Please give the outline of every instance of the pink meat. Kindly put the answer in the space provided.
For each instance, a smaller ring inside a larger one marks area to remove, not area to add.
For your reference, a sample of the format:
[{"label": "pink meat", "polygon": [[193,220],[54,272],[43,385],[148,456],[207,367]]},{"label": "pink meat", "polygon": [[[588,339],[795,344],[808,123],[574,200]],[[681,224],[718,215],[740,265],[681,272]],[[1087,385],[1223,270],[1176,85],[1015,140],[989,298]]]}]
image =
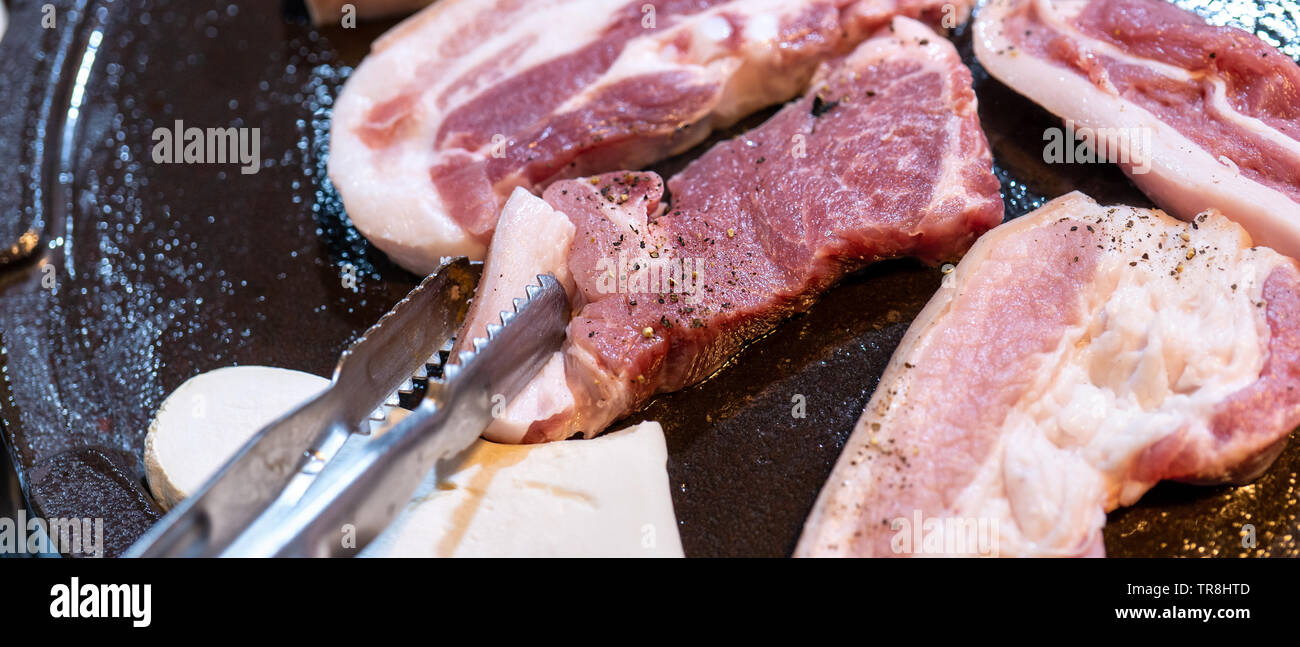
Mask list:
[{"label": "pink meat", "polygon": [[506,199],[517,186],[537,192],[558,179],[622,169],[636,169],[685,150],[705,139],[712,129],[729,125],[752,112],[802,93],[819,62],[844,54],[896,15],[923,18],[934,25],[956,26],[968,15],[972,0],[678,0],[614,3],[591,0],[549,0],[545,2],[442,0],[389,32],[350,79],[335,108],[329,173],[361,233],[403,265],[420,273],[436,266],[442,256],[457,254],[481,257]]},{"label": "pink meat", "polygon": [[1161,479],[1208,483],[1252,478],[1271,462],[1300,418],[1300,276],[1295,261],[1254,244],[1241,228],[1212,210],[1196,217],[1194,226],[1150,210],[1103,206],[1075,192],[984,235],[910,327],[814,506],[796,554],[804,556],[906,556],[917,555],[1078,556],[1104,554],[1101,532],[1107,510],[1132,503]]},{"label": "pink meat", "polygon": [[979,126],[970,75],[950,43],[920,23],[901,18],[850,55],[821,70],[809,93],[755,130],[713,148],[669,182],[672,204],[665,204],[663,183],[656,174],[627,172],[557,182],[545,191],[544,200],[576,226],[567,267],[576,285],[575,310],[563,356],[565,380],[548,382],[545,411],[516,410],[487,433],[494,441],[535,442],[596,433],[655,394],[679,389],[709,377],[749,341],[767,332],[781,320],[810,306],[821,292],[847,273],[881,259],[914,256],[933,261],[959,256],[979,234],[1002,221],[1002,205],[987,143]]},{"label": "pink meat", "polygon": [[1208,208],[1216,208],[1246,227],[1258,240],[1289,254],[1300,254],[1300,65],[1246,31],[1209,25],[1196,15],[1161,0],[1091,0],[1083,3],[1058,0],[994,0],[981,12],[976,25],[976,54],[991,74],[1058,115],[1088,128],[1124,128],[1155,139],[1143,154],[1151,167],[1122,160],[1120,165],[1151,198],[1174,215],[1186,219]]}]

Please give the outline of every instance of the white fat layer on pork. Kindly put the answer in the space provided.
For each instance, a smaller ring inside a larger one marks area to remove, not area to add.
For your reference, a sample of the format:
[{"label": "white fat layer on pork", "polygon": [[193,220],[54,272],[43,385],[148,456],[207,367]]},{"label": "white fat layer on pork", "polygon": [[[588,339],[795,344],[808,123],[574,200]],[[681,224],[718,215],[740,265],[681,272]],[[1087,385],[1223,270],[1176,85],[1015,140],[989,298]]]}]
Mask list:
[{"label": "white fat layer on pork", "polygon": [[494,243],[486,260],[469,315],[458,339],[458,348],[466,346],[471,338],[486,337],[486,325],[500,323],[500,313],[513,311],[513,299],[526,297],[526,285],[537,284],[539,275],[551,273],[572,295],[573,285],[567,262],[575,228],[567,216],[555,210],[542,199],[521,188],[516,188],[502,210]]},{"label": "white fat layer on pork", "polygon": [[[948,318],[972,273],[1001,272],[1015,282],[1016,267],[988,261],[1003,241],[1019,233],[1065,218],[1098,229],[1098,239],[1123,238],[1123,251],[1104,250],[1086,290],[1075,296],[1086,320],[1065,331],[997,432],[997,445],[945,510],[925,510],[926,516],[996,520],[1000,556],[1100,555],[1106,511],[1134,502],[1155,483],[1135,480],[1128,475],[1142,450],[1171,435],[1185,433],[1189,443],[1213,443],[1208,425],[1213,408],[1260,377],[1270,332],[1261,306],[1263,283],[1273,269],[1289,261],[1268,248],[1254,247],[1244,230],[1215,212],[1208,212],[1196,230],[1159,212],[1127,207],[1103,207],[1077,191],[1057,199],[1033,213],[1000,226],[980,238],[912,324],[893,357],[806,524],[797,555],[855,555],[855,536],[867,521],[854,514],[861,502],[881,496],[881,480],[890,478],[872,470],[873,462],[848,459],[866,445],[885,446],[916,431],[904,426],[911,395],[930,393],[944,385],[915,381],[912,369],[940,338],[935,329],[958,324]],[[1211,256],[1206,262],[1182,263],[1184,231],[1192,235],[1191,247]],[[1129,265],[1144,252],[1151,260]],[[1180,267],[1178,281],[1170,277],[1171,267]]]},{"label": "white fat layer on pork", "polygon": [[[459,334],[455,352],[467,347],[473,338],[486,336],[486,325],[500,322],[500,312],[513,310],[513,299],[526,296],[526,286],[537,282],[538,275],[551,273],[563,284],[570,295],[575,294],[567,260],[575,229],[571,221],[540,198],[518,187],[503,208],[498,226],[469,315]],[[485,435],[500,442],[520,442],[532,422],[561,412],[573,407],[573,397],[566,385],[563,352],[556,351],[534,379],[506,406],[502,415],[497,416]]]},{"label": "white fat layer on pork", "polygon": [[[1151,134],[1150,168],[1148,173],[1132,173],[1132,164],[1122,165],[1133,181],[1169,213],[1187,220],[1207,208],[1216,208],[1245,227],[1256,241],[1291,256],[1300,256],[1300,206],[1283,193],[1242,176],[1233,164],[1225,164],[1148,111],[1110,91],[1104,91],[1087,78],[1047,60],[1031,56],[1013,48],[1003,30],[1005,17],[1022,4],[1020,0],[993,0],[979,10],[974,26],[974,47],[977,57],[991,75],[1061,118],[1074,120],[1077,128],[1118,128],[1138,132],[1146,128]],[[1034,0],[1044,19],[1076,40],[1082,50],[1098,52],[1147,67],[1175,79],[1188,78],[1187,70],[1125,54],[1111,45],[1083,36],[1065,23],[1081,9],[1081,4]],[[1222,82],[1218,83],[1211,102],[1218,114],[1254,132],[1267,133],[1269,141],[1280,142],[1300,160],[1300,144],[1262,122],[1236,112],[1222,97]],[[1110,144],[1117,147],[1119,159],[1141,159],[1128,138],[1120,138]]]},{"label": "white fat layer on pork", "polygon": [[[1090,0],[1032,0],[1042,20],[1054,30],[1067,35],[1080,46],[1085,55],[1102,55],[1131,65],[1143,67],[1175,82],[1198,82],[1200,77],[1183,68],[1152,59],[1135,56],[1110,43],[1085,35],[1071,24]],[[1221,78],[1216,78],[1211,81],[1212,93],[1209,101],[1217,116],[1240,127],[1265,138],[1288,151],[1300,162],[1300,143],[1260,120],[1241,113],[1226,100],[1226,82]],[[1114,87],[1108,87],[1108,91],[1114,94]]]},{"label": "white fat layer on pork", "polygon": [[[1178,281],[1169,280],[1167,263],[1129,264],[1132,253],[1105,255],[1088,292],[1080,295],[1091,318],[1065,334],[1048,368],[1036,375],[1029,392],[1008,418],[994,456],[954,505],[955,516],[1001,518],[1003,555],[1078,555],[1083,547],[1099,544],[1106,510],[1133,503],[1154,484],[1125,478],[1132,461],[1145,447],[1190,425],[1196,434],[1210,434],[1205,426],[1215,406],[1259,378],[1269,331],[1256,303],[1276,253],[1251,247],[1242,230],[1217,214],[1202,223],[1196,233],[1196,247],[1216,247],[1214,264],[1186,263]],[[1140,218],[1148,211],[1121,207],[1105,224],[1117,228],[1134,221],[1125,237],[1151,236],[1148,254],[1158,255],[1157,240],[1173,250],[1180,247],[1176,238],[1184,226],[1170,227],[1166,217]],[[1106,209],[1093,203],[1090,211],[1078,205],[1068,212],[1082,222],[1092,222]],[[1241,282],[1235,291],[1219,267],[1230,267]],[[988,245],[997,244],[996,229]]]}]

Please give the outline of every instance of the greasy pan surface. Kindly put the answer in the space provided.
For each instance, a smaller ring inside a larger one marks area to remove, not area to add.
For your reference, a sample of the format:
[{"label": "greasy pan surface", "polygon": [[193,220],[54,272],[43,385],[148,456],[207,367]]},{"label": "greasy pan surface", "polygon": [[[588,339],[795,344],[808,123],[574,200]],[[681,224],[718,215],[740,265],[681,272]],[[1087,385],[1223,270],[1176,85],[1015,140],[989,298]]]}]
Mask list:
[{"label": "greasy pan surface", "polygon": [[[120,552],[160,514],[143,485],[142,446],[151,415],[167,393],[198,372],[233,364],[266,364],[328,375],[341,350],[419,280],[389,262],[353,230],[324,174],[331,99],[368,46],[390,23],[314,30],[299,3],[141,0],[67,0],[56,3],[57,26],[41,29],[40,2],[11,3],[11,24],[0,45],[0,141],[0,236],[33,227],[43,234],[35,259],[0,270],[0,407],[5,441],[29,505],[42,516],[105,517],[108,554]],[[691,556],[785,556],[792,551],[807,512],[902,334],[940,282],[938,269],[894,261],[854,275],[826,295],[819,304],[748,348],[714,378],[692,389],[659,398],[628,420],[659,419],[668,435],[670,478],[685,551]],[[1159,486],[1132,508],[1112,513],[1105,537],[1109,555],[1299,555],[1296,504],[1300,449],[1294,441],[1263,477],[1246,487]],[[1077,187],[1104,202],[1149,203],[1114,166],[1043,165],[1041,133],[1058,122],[986,75],[970,53],[969,35],[962,29],[953,38],[974,70],[982,120],[993,148],[1009,218]],[[260,127],[262,165],[256,174],[240,174],[237,165],[154,164],[151,133],[180,119],[188,125]],[[1219,21],[1235,19],[1300,57],[1297,0],[1278,2],[1182,0]],[[1256,527],[1256,547],[1242,548],[1242,524]],[[806,398],[806,417],[791,416],[795,395]],[[655,169],[670,173],[691,157],[690,153]],[[355,288],[343,278],[355,268]]]}]

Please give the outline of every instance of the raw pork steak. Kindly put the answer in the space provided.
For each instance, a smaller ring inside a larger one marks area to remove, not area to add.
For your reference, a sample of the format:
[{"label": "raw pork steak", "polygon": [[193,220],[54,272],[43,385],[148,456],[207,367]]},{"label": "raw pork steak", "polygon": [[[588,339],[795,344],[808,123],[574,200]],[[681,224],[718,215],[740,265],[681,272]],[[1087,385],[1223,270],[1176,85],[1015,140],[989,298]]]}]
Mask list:
[{"label": "raw pork steak", "polygon": [[[672,204],[666,204],[663,181],[653,173],[621,172],[553,183],[540,200],[520,190],[508,203],[497,239],[521,241],[532,231],[550,231],[569,245],[543,240],[491,248],[479,295],[486,302],[519,293],[532,274],[551,270],[573,287],[574,315],[565,345],[534,383],[487,432],[490,439],[507,442],[535,442],[595,434],[657,393],[680,389],[710,376],[741,348],[791,314],[808,308],[820,293],[846,273],[881,259],[912,256],[931,261],[958,257],[979,234],[1001,222],[1002,206],[987,144],[979,125],[970,74],[951,44],[919,22],[897,17],[888,28],[818,73],[808,94],[751,132],[716,146],[668,182]],[[465,336],[479,335],[489,318],[476,310]]]},{"label": "raw pork steak", "polygon": [[955,554],[1018,556],[1103,555],[1102,530],[1107,510],[1131,504],[1161,479],[1203,483],[1252,478],[1269,465],[1300,420],[1300,276],[1295,261],[1253,243],[1242,228],[1211,210],[1185,224],[1158,211],[1100,205],[1076,191],[989,232],[977,242],[910,327],[815,504],[796,553],[801,556],[873,556]]},{"label": "raw pork steak", "polygon": [[1195,15],[1161,0],[993,0],[981,9],[975,25],[975,51],[980,61],[993,76],[1060,117],[1075,122],[1076,128],[1107,133],[1099,138],[1138,186],[1166,211],[1185,220],[1211,207],[1244,226],[1257,241],[1292,256],[1300,256],[1300,65],[1251,34],[1235,28],[1211,26]]},{"label": "raw pork steak", "polygon": [[934,25],[957,26],[969,15],[971,0],[442,0],[382,36],[345,86],[333,111],[329,173],[359,231],[401,265],[421,274],[432,270],[443,256],[464,255],[481,259],[504,201],[516,186],[538,191],[556,179],[645,166],[702,142],[712,128],[726,126],[759,109],[800,95],[819,62],[844,54],[896,15],[923,17]]}]

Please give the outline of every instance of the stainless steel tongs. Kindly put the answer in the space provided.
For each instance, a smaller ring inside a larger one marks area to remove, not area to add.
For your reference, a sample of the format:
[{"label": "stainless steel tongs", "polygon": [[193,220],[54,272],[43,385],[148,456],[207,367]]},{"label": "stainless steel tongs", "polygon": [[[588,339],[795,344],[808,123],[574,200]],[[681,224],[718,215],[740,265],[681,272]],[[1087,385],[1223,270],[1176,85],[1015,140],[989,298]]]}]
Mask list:
[{"label": "stainless steel tongs", "polygon": [[[560,348],[568,318],[568,296],[552,275],[544,275],[514,302],[514,312],[501,312],[501,323],[488,326],[488,338],[473,340],[472,347],[443,365],[443,358],[464,318],[482,267],[459,258],[443,264],[354,343],[339,359],[330,388],[256,434],[198,491],[175,507],[129,549],[126,556],[345,556],[355,554],[388,526],[438,460],[454,456],[472,443],[491,421],[492,396],[499,394],[510,400],[538,372],[550,353]],[[381,435],[369,435],[370,419],[382,419],[405,399],[412,412]]]}]

